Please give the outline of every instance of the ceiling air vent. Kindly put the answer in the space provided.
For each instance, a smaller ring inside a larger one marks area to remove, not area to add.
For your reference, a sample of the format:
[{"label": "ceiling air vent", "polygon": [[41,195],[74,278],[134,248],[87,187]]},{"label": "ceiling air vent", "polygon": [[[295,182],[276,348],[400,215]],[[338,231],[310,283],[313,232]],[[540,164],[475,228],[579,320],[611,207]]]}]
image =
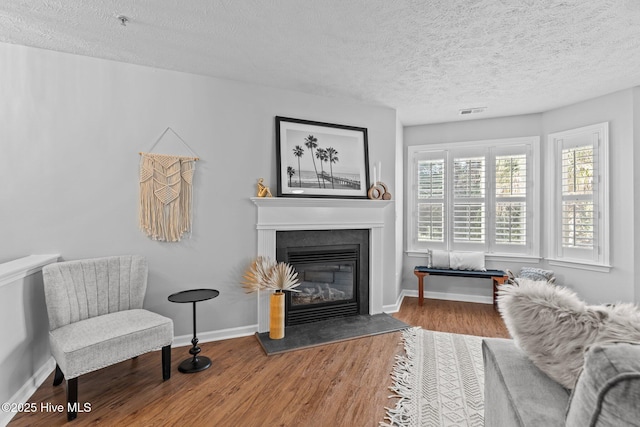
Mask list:
[{"label": "ceiling air vent", "polygon": [[474,108],[468,108],[459,110],[459,115],[463,116],[468,115],[480,113],[485,111],[487,107],[476,107]]}]

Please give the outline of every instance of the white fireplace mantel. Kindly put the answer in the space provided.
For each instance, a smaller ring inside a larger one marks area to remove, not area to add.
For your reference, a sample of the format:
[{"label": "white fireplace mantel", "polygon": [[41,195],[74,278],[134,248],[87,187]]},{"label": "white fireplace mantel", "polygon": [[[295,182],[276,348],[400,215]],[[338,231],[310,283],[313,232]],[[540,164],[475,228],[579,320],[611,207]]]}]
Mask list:
[{"label": "white fireplace mantel", "polygon": [[[276,232],[288,230],[370,229],[370,270],[369,314],[381,313],[383,305],[383,258],[385,215],[384,209],[393,204],[393,201],[358,199],[283,198],[259,198],[255,197],[250,199],[257,206],[258,256],[266,256],[276,259]],[[269,302],[268,293],[264,292],[258,294],[258,332],[266,332],[269,328]]]}]

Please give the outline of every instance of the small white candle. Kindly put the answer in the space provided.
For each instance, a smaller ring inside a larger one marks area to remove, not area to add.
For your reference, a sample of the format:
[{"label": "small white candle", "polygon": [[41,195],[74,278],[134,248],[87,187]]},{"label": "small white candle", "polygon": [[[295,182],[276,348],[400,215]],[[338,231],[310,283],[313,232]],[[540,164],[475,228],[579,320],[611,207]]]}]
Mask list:
[{"label": "small white candle", "polygon": [[373,184],[376,185],[374,184],[378,181],[376,181],[376,174],[377,176],[376,170],[376,166],[374,166],[373,171]]}]

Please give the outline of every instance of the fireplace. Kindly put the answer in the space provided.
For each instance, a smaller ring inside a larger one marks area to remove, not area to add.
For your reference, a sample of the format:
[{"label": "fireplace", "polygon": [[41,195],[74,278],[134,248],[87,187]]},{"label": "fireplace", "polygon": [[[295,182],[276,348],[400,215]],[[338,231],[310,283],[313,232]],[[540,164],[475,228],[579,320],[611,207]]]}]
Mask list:
[{"label": "fireplace", "polygon": [[280,231],[276,232],[276,257],[278,261],[289,262],[296,270],[300,281],[299,292],[287,292],[286,303],[286,317],[285,322],[287,326],[324,320],[336,317],[350,316],[369,313],[369,229],[354,229],[352,230],[312,230]]},{"label": "fireplace", "polygon": [[[344,230],[360,229],[369,232],[369,254],[368,313],[372,315],[383,312],[383,282],[385,261],[383,257],[385,244],[384,232],[386,211],[395,202],[383,200],[349,199],[275,197],[269,198],[255,197],[250,199],[257,206],[257,255],[276,258],[276,233],[282,231],[309,230],[333,230],[338,233]],[[259,292],[257,296],[257,332],[261,333],[269,331],[269,300],[270,292]]]}]

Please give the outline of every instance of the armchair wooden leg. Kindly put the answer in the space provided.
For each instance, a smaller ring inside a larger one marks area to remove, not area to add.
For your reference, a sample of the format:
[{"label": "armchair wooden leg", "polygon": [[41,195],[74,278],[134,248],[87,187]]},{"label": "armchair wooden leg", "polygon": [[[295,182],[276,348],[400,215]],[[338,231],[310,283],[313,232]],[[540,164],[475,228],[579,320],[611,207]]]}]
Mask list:
[{"label": "armchair wooden leg", "polygon": [[168,345],[162,348],[162,366],[163,380],[167,380],[170,379],[171,373],[171,345]]},{"label": "armchair wooden leg", "polygon": [[54,376],[53,385],[56,386],[60,385],[64,379],[64,375],[57,364],[56,363],[56,367]]},{"label": "armchair wooden leg", "polygon": [[68,380],[67,381],[67,417],[68,421],[72,421],[77,417],[78,397],[78,377]]}]

